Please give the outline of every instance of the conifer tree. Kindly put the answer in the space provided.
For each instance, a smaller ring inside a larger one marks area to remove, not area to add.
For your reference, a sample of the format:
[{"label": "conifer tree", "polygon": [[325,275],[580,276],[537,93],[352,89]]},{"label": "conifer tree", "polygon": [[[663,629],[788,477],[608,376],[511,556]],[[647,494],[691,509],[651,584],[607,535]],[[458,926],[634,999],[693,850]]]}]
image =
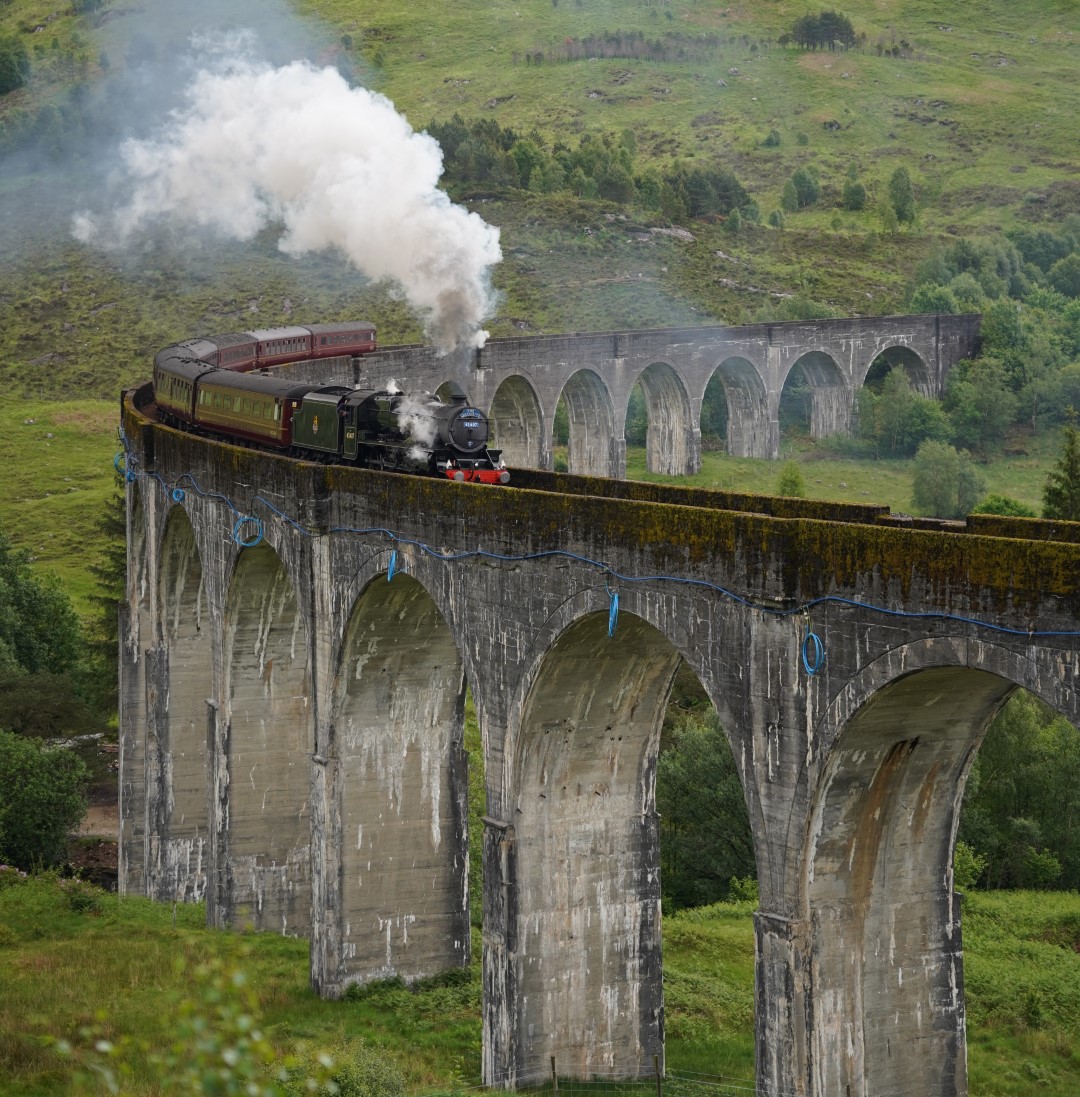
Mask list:
[{"label": "conifer tree", "polygon": [[1047,518],[1074,521],[1080,521],[1080,430],[1071,423],[1065,426],[1065,443],[1063,452],[1055,467],[1049,472],[1043,495],[1043,516]]}]

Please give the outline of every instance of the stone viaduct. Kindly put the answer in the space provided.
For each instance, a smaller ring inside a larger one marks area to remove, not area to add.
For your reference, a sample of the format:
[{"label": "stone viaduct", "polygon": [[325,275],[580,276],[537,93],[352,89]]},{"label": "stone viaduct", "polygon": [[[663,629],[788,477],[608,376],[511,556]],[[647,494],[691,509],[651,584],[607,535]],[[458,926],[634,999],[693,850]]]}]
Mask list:
[{"label": "stone viaduct", "polygon": [[[757,1092],[774,1097],[940,1097],[967,1093],[961,899],[953,890],[951,853],[966,776],[989,721],[1014,688],[1026,687],[1073,722],[1080,722],[1080,526],[988,517],[943,525],[895,517],[883,508],[775,499],[524,470],[504,489],[299,462],[181,434],[150,420],[147,388],[126,394],[122,417],[128,457],[129,586],[121,618],[121,878],[124,889],[166,900],[207,899],[209,923],[309,936],[312,986],[325,997],[377,976],[417,977],[470,962],[470,901],[483,903],[483,1075],[488,1084],[512,1088],[546,1074],[551,1055],[563,1075],[649,1075],[664,1046],[658,820],[654,792],[660,723],[674,672],[685,660],[719,711],[740,772],[755,843],[761,900],[755,919]],[[482,898],[468,894],[467,758],[462,741],[467,688],[480,723],[485,791]]]},{"label": "stone viaduct", "polygon": [[[980,317],[935,314],[760,324],[751,326],[580,334],[489,341],[483,350],[452,358],[438,358],[430,349],[416,346],[393,348],[357,360],[336,379],[374,388],[406,377],[410,387],[437,391],[446,381],[458,381],[494,422],[497,440],[511,466],[552,469],[552,431],[558,399],[565,398],[569,420],[569,472],[623,478],[626,470],[625,423],[630,391],[640,382],[648,410],[647,466],[650,471],[678,475],[697,472],[701,458],[701,411],[706,389],[715,374],[722,384],[727,408],[727,452],[737,456],[773,458],[779,455],[781,395],[790,376],[800,371],[810,389],[810,432],[817,438],[848,430],[855,397],[873,363],[880,358],[906,369],[916,389],[926,395],[941,395],[950,368],[977,350]],[[310,380],[312,367],[302,364],[287,370],[299,379]]]}]

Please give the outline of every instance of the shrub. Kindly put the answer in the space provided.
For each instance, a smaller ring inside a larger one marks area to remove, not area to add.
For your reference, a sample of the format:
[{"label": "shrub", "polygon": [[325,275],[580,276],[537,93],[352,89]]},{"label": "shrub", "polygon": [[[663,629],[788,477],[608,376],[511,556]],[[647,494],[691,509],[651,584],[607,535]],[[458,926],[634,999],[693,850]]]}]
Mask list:
[{"label": "shrub", "polygon": [[979,854],[969,845],[962,840],[957,842],[954,853],[954,889],[961,891],[966,891],[973,888],[986,867],[987,859]]},{"label": "shrub", "polygon": [[806,494],[805,482],[798,465],[794,460],[785,462],[781,469],[776,488],[776,494],[780,496],[799,498],[804,498]]},{"label": "shrub", "polygon": [[979,514],[990,514],[1011,517],[1037,517],[1036,513],[1033,508],[1012,497],[997,493],[991,493],[973,509],[972,513]]},{"label": "shrub", "polygon": [[14,865],[25,870],[59,863],[65,858],[68,835],[78,824],[86,810],[86,787],[88,776],[85,764],[67,748],[48,748],[35,740],[23,739],[9,732],[0,731],[0,855]]},{"label": "shrub", "polygon": [[969,455],[943,442],[927,441],[920,446],[916,455],[913,483],[913,504],[919,512],[940,518],[958,518],[968,513],[978,502],[984,491],[983,481],[973,466]]},{"label": "shrub", "polygon": [[[300,1097],[307,1094],[336,1094],[340,1097],[400,1097],[405,1091],[404,1079],[398,1067],[376,1048],[356,1041],[340,1044],[327,1051],[311,1052],[302,1059],[296,1068],[289,1071],[283,1089],[287,1097]],[[326,1080],[316,1089],[312,1088],[312,1080],[321,1076]]]}]

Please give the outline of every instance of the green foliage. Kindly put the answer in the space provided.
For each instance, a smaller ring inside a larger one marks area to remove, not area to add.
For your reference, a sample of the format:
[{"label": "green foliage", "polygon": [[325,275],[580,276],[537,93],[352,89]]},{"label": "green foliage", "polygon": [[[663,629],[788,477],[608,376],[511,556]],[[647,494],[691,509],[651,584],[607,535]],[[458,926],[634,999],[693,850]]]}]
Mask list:
[{"label": "green foliage", "polygon": [[14,35],[1,35],[0,40],[0,95],[4,95],[25,85],[29,78],[31,69],[29,54],[21,38]]},{"label": "green foliage", "polygon": [[895,457],[912,455],[925,440],[946,441],[951,435],[951,425],[945,412],[938,402],[915,392],[906,371],[900,366],[893,366],[878,386],[869,381],[858,394],[857,407],[860,437],[872,442],[875,454]]},{"label": "green foliage", "polygon": [[782,139],[779,131],[774,128],[769,133],[764,139],[762,143],[764,147],[773,148],[778,147],[782,144]]},{"label": "green foliage", "polygon": [[1037,517],[1035,510],[1022,502],[1009,496],[998,493],[989,493],[970,513],[981,514],[989,514],[1013,517]]},{"label": "green foliage", "polygon": [[970,512],[984,494],[984,482],[972,465],[969,455],[943,442],[927,440],[920,445],[915,458],[913,478],[913,505],[919,513],[939,518],[959,518]]},{"label": "green foliage", "polygon": [[71,681],[67,676],[45,673],[28,675],[17,671],[0,671],[0,727],[18,734],[48,738],[68,738],[78,735],[104,732],[105,728],[99,715],[73,691]]},{"label": "green foliage", "polygon": [[1080,430],[1070,423],[1064,429],[1064,446],[1063,451],[1055,466],[1048,475],[1043,495],[1043,517],[1080,522]]},{"label": "green foliage", "polygon": [[1054,263],[1048,274],[1049,282],[1057,291],[1070,298],[1080,298],[1080,255],[1074,252]]},{"label": "green foliage", "polygon": [[728,430],[728,406],[722,376],[718,373],[714,373],[707,386],[703,398],[700,424],[703,444],[707,450],[722,448],[726,442]]},{"label": "green foliage", "polygon": [[78,824],[86,810],[86,768],[78,757],[66,748],[46,748],[39,742],[0,730],[0,859],[25,870],[56,864],[63,860],[66,853],[68,835]]},{"label": "green foliage", "polygon": [[842,14],[831,10],[801,16],[794,22],[789,39],[804,49],[826,48],[830,50],[853,47],[857,41],[850,18]]},{"label": "green foliage", "polygon": [[913,313],[935,313],[956,314],[961,311],[958,303],[953,293],[945,286],[929,283],[924,283],[917,288],[913,294],[909,303],[909,307]]},{"label": "green foliage", "polygon": [[976,852],[972,847],[962,840],[957,840],[954,852],[954,889],[965,892],[974,887],[986,867],[987,859]]},{"label": "green foliage", "polygon": [[986,887],[1077,888],[1080,883],[1080,732],[1032,695],[1021,690],[1008,701],[990,727],[971,771],[958,834],[986,864],[980,878]]},{"label": "green foliage", "polygon": [[785,182],[782,191],[781,205],[783,211],[789,213],[796,212],[799,208],[799,195],[794,180],[790,179]]},{"label": "green foliage", "polygon": [[[166,1052],[150,1049],[145,1041],[129,1035],[110,1041],[101,1025],[82,1030],[83,1046],[75,1049],[65,1041],[58,1046],[61,1053],[75,1058],[80,1068],[76,1076],[77,1092],[98,1092],[100,1083],[111,1094],[128,1093],[143,1059],[148,1059],[164,1092],[219,1097],[283,1097],[290,1094],[340,1092],[329,1083],[333,1070],[340,1069],[328,1053],[313,1053],[304,1065],[287,1062],[261,1028],[258,1000],[243,971],[214,960],[200,970],[200,997],[169,1004],[176,1038]],[[372,1090],[356,1088],[344,1092],[367,1095]]]},{"label": "green foliage", "polygon": [[756,875],[753,843],[737,768],[715,710],[711,710],[702,721],[688,715],[673,731],[671,743],[661,754],[657,766],[657,807],[661,817],[661,878],[666,904],[681,907],[713,902],[729,893],[731,879]]},{"label": "green foliage", "polygon": [[20,670],[25,673],[73,674],[78,670],[82,648],[81,627],[67,597],[56,583],[42,582],[31,572],[28,552],[15,549],[4,534],[0,532],[0,670]]},{"label": "green foliage", "polygon": [[864,210],[868,202],[868,194],[864,185],[857,180],[848,180],[844,186],[842,194],[842,204],[845,209],[856,212]]},{"label": "green foliage", "polygon": [[802,209],[816,204],[821,194],[821,187],[817,172],[811,167],[799,167],[793,174],[790,181],[795,191],[797,208]]},{"label": "green foliage", "polygon": [[[289,1067],[281,1089],[283,1097],[304,1097],[308,1094],[323,1094],[341,1097],[401,1097],[406,1091],[404,1078],[399,1068],[380,1049],[356,1041],[351,1043],[342,1043],[324,1050],[308,1051],[295,1066]],[[312,1083],[320,1079],[321,1083],[315,1089]]]},{"label": "green foliage", "polygon": [[1017,399],[1010,387],[1004,366],[996,359],[984,357],[959,363],[950,374],[944,403],[953,427],[953,440],[957,446],[985,456],[999,452],[1017,411]]},{"label": "green foliage", "polygon": [[901,224],[910,224],[915,221],[916,213],[915,195],[909,173],[905,167],[899,166],[891,175],[888,186],[889,199],[897,220]]},{"label": "green foliage", "polygon": [[638,382],[631,391],[629,399],[624,434],[627,445],[642,446],[646,444],[648,425],[647,407],[642,386]]},{"label": "green foliage", "polygon": [[785,497],[806,498],[806,485],[801,471],[797,462],[790,460],[782,465],[777,481],[775,492],[776,495]]}]

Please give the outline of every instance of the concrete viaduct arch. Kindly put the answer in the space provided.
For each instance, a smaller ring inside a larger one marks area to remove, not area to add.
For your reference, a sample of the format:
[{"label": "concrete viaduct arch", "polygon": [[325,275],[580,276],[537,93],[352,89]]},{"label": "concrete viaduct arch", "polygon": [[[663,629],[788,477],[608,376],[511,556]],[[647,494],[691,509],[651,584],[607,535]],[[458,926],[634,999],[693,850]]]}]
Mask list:
[{"label": "concrete viaduct arch", "polygon": [[[144,419],[135,393],[123,413],[134,478],[129,485],[129,590],[122,630],[121,735],[122,886],[165,899],[206,894],[210,921],[310,936],[312,986],[333,998],[353,982],[393,973],[410,978],[469,962],[463,691],[469,682],[481,727],[487,798],[483,838],[484,1079],[511,1088],[547,1073],[551,1054],[565,1073],[647,1075],[663,1049],[662,953],[654,779],[659,722],[674,668],[685,658],[720,711],[743,781],[758,861],[756,1028],[759,1092],[770,1094],[966,1093],[960,906],[949,869],[963,782],[990,715],[1016,685],[1031,689],[1073,722],[1080,722],[1080,530],[1066,524],[974,517],[965,533],[901,522],[882,508],[773,499],[523,471],[514,491],[298,462],[185,436]],[[205,696],[205,823],[177,806],[198,799],[199,755],[188,750]],[[826,658],[813,676],[803,666],[804,617],[784,613],[820,597],[811,618]],[[241,548],[229,535],[237,517],[217,496],[263,521],[261,543]],[[509,559],[459,556],[483,548]]]},{"label": "concrete viaduct arch", "polygon": [[854,399],[872,363],[881,355],[907,369],[918,392],[940,396],[951,367],[978,350],[980,316],[930,315],[788,322],[739,326],[581,334],[490,340],[483,349],[439,359],[429,347],[396,347],[354,360],[329,377],[327,361],[281,367],[290,376],[380,387],[392,380],[432,392],[453,379],[496,421],[496,432],[512,466],[552,469],[552,438],[555,410],[562,395],[571,413],[569,471],[592,476],[625,477],[625,418],[631,391],[639,380],[644,387],[649,416],[648,469],[656,473],[689,474],[701,468],[700,417],[706,387],[716,371],[722,375],[728,410],[727,451],[737,456],[776,458],[779,453],[779,403],[786,380],[797,363],[804,368],[812,389],[811,432],[816,436],[848,430]]}]

